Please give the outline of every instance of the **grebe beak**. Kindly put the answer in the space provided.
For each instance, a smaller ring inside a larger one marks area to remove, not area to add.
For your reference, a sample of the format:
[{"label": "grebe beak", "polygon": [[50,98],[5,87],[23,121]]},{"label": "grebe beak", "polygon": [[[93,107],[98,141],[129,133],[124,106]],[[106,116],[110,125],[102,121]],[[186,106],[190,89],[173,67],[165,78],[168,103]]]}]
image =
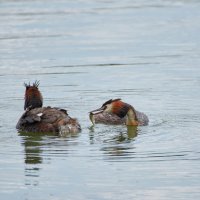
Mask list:
[{"label": "grebe beak", "polygon": [[89,112],[90,114],[95,115],[101,113],[105,110],[105,107],[102,107],[100,108]]}]

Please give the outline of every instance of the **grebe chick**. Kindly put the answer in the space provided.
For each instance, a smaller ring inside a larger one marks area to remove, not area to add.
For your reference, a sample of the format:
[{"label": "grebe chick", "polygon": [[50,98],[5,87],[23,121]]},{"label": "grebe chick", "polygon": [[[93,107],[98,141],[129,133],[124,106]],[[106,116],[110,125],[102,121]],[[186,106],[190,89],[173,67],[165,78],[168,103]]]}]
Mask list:
[{"label": "grebe chick", "polygon": [[52,107],[42,107],[43,103],[43,100],[42,95],[38,88],[39,84],[39,81],[35,81],[32,85],[28,84],[24,84],[26,88],[25,93],[25,98],[24,109],[25,111],[19,120],[16,126],[19,132],[45,133],[54,133],[62,135],[64,134],[71,133],[77,133],[81,131],[81,129],[80,125],[76,119],[70,117],[65,109],[56,108]]},{"label": "grebe chick", "polygon": [[134,107],[122,101],[120,100],[122,99],[111,99],[107,101],[101,106],[101,108],[94,110],[90,112],[90,119],[94,125],[94,123],[113,124],[125,124],[128,126],[136,126],[140,125],[141,126],[148,125],[149,120],[147,116],[143,113],[135,110]]}]

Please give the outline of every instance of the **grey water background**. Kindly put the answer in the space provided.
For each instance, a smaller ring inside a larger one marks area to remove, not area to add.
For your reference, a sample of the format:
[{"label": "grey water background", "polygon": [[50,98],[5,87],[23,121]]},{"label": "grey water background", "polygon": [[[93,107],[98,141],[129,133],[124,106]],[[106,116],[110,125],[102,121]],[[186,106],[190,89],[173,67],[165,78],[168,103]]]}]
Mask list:
[{"label": "grey water background", "polygon": [[[141,199],[146,200],[187,199],[200,199],[200,194],[200,108],[199,104],[200,94],[200,11],[200,1],[194,0],[157,0],[153,1],[141,0],[126,0],[122,1],[106,0],[78,0],[74,1],[66,0],[27,0],[0,0],[0,7],[0,123],[0,199],[5,200],[10,199],[29,200],[36,199],[41,200],[46,199],[53,200],[70,199],[77,200],[90,199],[102,200]],[[80,134],[64,137],[49,135],[26,135],[18,134],[15,128],[18,119],[23,112],[24,92],[23,82],[40,80],[40,89],[43,95],[45,106],[53,106],[66,108],[70,116],[78,118],[83,130]],[[97,108],[104,102],[111,98],[121,98],[149,116],[150,122],[149,126],[139,128],[133,133],[129,135],[125,126],[119,126],[97,125],[92,128],[88,116],[88,111]]]}]

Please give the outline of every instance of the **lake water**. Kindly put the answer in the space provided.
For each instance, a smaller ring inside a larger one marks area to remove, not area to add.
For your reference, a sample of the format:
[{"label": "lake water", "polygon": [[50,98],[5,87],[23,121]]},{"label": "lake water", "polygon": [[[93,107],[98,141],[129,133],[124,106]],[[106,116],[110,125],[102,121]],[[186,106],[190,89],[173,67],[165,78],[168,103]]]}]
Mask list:
[{"label": "lake water", "polygon": [[[66,0],[27,0],[12,1],[8,0],[0,0],[0,7],[0,123],[0,200],[46,200],[103,200],[140,199],[145,200],[200,199],[200,100],[200,0],[157,0],[153,1],[145,0],[126,0],[122,1],[106,0],[78,0],[74,1]],[[23,112],[24,82],[32,82],[40,79],[40,89],[44,98],[44,105],[66,108],[70,116],[78,118],[83,130],[80,134],[64,137],[48,135],[19,135],[14,127]],[[97,108],[109,98],[121,98],[149,116],[150,124],[145,127],[139,127],[134,131],[128,134],[125,126],[96,125],[93,129],[88,116],[88,111]]]}]

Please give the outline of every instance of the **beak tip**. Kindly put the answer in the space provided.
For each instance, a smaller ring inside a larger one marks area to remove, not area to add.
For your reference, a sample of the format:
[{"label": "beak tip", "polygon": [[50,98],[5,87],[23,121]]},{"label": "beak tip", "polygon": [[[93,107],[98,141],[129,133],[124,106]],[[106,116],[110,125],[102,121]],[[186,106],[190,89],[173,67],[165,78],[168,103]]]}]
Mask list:
[{"label": "beak tip", "polygon": [[103,112],[104,111],[101,107],[100,109],[97,109],[89,112],[90,115],[95,115]]}]

